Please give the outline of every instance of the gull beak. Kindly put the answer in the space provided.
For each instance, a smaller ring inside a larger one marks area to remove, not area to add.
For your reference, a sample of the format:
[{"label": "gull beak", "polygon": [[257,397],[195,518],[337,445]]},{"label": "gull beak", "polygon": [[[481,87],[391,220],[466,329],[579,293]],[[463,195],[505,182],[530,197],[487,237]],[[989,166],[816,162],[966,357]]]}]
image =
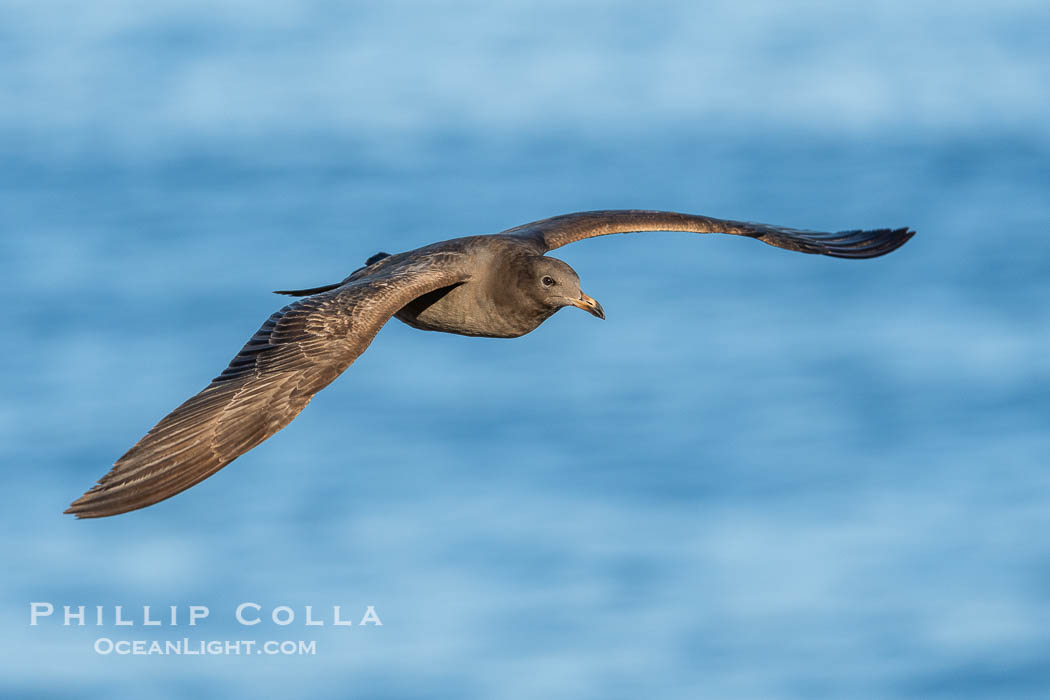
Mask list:
[{"label": "gull beak", "polygon": [[605,320],[605,314],[601,305],[594,299],[581,291],[580,299],[576,300],[570,300],[570,304],[587,312],[601,319]]}]

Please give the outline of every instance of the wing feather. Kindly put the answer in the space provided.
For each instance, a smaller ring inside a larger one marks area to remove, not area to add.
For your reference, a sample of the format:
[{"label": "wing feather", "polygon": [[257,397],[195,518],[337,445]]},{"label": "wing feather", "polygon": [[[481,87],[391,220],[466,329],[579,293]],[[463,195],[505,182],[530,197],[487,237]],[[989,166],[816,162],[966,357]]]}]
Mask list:
[{"label": "wing feather", "polygon": [[467,279],[460,255],[445,253],[426,255],[382,270],[381,274],[360,278],[337,288],[296,301],[273,314],[248,341],[225,370],[204,389],[168,414],[122,457],[95,485],[65,511],[81,518],[110,516],[154,504],[197,484],[290,423],[318,391],[328,385],[364,351],[387,320],[403,306],[419,296]]}]

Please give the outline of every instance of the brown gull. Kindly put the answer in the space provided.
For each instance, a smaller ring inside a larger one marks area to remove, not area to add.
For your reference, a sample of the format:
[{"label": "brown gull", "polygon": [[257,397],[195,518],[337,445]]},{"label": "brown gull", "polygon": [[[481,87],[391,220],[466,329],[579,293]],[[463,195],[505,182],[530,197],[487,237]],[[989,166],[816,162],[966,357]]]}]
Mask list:
[{"label": "brown gull", "polygon": [[545,255],[549,251],[582,239],[608,234],[650,231],[740,234],[786,250],[844,258],[873,258],[896,250],[914,235],[908,228],[820,232],[662,211],[610,210],[567,214],[512,228],[499,234],[454,238],[395,255],[377,254],[341,282],[320,287],[277,293],[303,297],[273,314],[211,383],[161,420],[90,489],[65,511],[83,519],[108,516],[149,506],[197,484],[290,423],[315,395],[355,362],[391,316],[419,329],[473,336],[511,338],[529,333],[562,307],[573,306],[604,319],[602,305],[580,290],[578,274],[565,262]]}]

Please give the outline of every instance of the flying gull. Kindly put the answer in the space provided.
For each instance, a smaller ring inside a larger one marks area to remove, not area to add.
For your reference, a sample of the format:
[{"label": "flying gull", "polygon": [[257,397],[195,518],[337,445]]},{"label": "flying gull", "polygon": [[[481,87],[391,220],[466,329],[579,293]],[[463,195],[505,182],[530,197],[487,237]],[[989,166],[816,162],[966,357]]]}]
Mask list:
[{"label": "flying gull", "polygon": [[874,258],[895,250],[915,235],[908,228],[819,232],[662,211],[610,210],[567,214],[519,226],[498,234],[456,238],[395,255],[377,254],[341,282],[310,289],[276,292],[302,298],[274,313],[212,382],[161,420],[90,489],[65,511],[81,518],[105,517],[146,507],[192,487],[283,428],[299,414],[314,395],[347,369],[366,349],[382,326],[392,317],[418,329],[473,336],[510,338],[527,334],[564,306],[573,306],[604,319],[602,305],[581,291],[578,274],[567,264],[545,253],[578,240],[609,234],[649,231],[740,234],[783,249],[842,258]]}]

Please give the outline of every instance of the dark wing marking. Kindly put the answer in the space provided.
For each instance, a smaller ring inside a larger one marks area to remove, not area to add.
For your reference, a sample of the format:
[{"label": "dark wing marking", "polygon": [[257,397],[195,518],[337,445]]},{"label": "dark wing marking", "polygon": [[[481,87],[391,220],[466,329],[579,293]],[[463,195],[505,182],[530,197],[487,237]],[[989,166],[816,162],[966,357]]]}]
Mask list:
[{"label": "dark wing marking", "polygon": [[802,230],[751,222],[744,222],[671,212],[638,210],[608,210],[567,214],[519,226],[502,233],[531,240],[545,252],[582,239],[609,234],[649,231],[682,231],[700,233],[724,233],[754,238],[773,246],[801,252],[844,258],[871,258],[883,255],[897,249],[913,236],[914,232],[906,228],[844,231],[833,233]]},{"label": "dark wing marking", "polygon": [[147,506],[170,497],[198,483],[287,425],[317,393],[346,369],[364,351],[387,320],[403,306],[422,294],[466,280],[460,255],[436,253],[397,268],[288,305],[271,316],[211,384],[170,413],[114,464],[110,472],[65,511],[81,518],[109,516]]}]

